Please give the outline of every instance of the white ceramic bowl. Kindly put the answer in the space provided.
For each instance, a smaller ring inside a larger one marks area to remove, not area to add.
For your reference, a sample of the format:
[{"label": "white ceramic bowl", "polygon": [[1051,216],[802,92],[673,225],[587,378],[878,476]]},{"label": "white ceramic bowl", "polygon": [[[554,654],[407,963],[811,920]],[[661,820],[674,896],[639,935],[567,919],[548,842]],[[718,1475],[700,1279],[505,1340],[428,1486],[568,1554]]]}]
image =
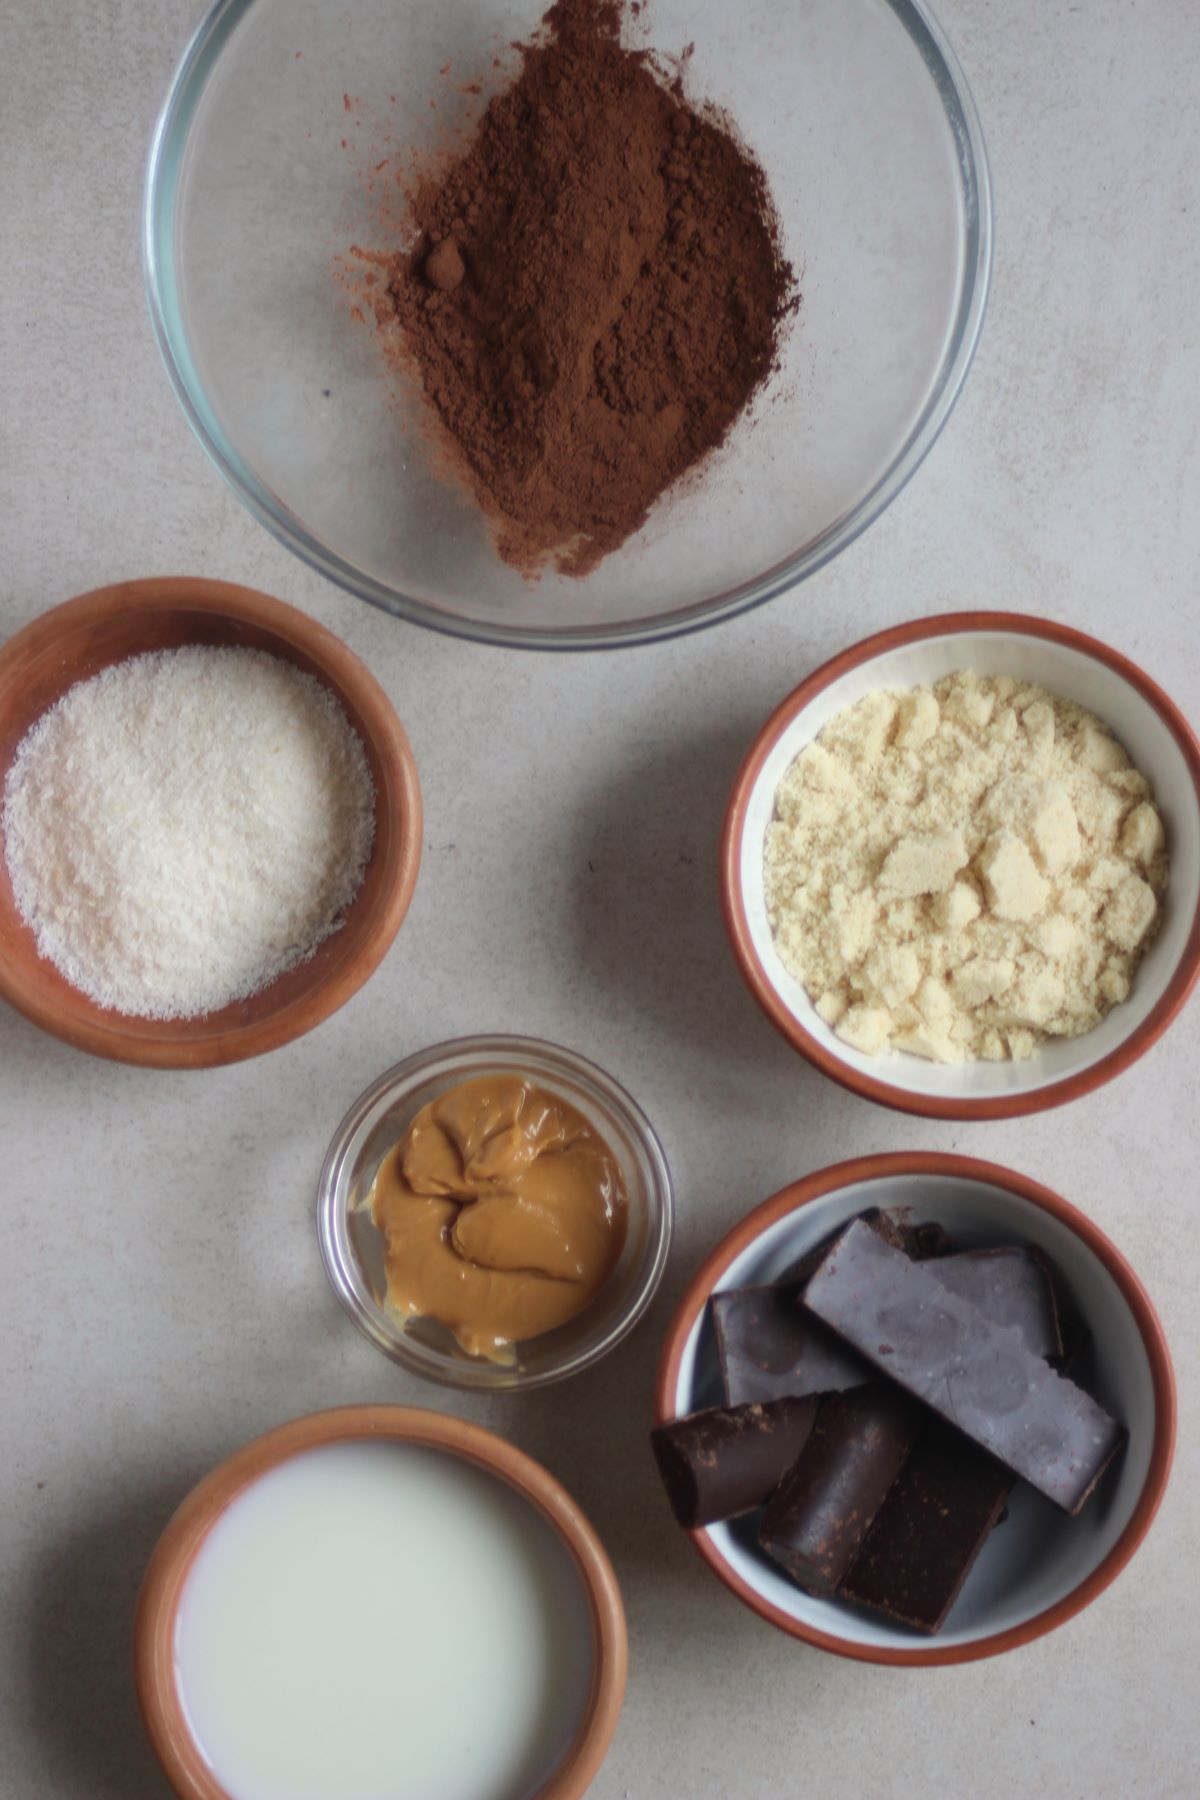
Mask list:
[{"label": "white ceramic bowl", "polygon": [[[998,1118],[1036,1111],[1079,1097],[1118,1074],[1151,1046],[1181,1009],[1200,972],[1200,745],[1183,715],[1151,678],[1121,654],[1069,627],[1019,614],[975,612],[931,617],[885,631],[846,650],[812,674],[777,708],[750,748],[729,803],[722,848],[721,885],[726,924],[742,973],[768,1016],[801,1053],[843,1086],[898,1109],[942,1118]],[[872,692],[926,685],[964,668],[1034,682],[1089,709],[1110,726],[1153,787],[1168,833],[1170,880],[1162,929],[1141,964],[1130,997],[1083,1037],[1049,1042],[1026,1061],[939,1065],[900,1051],[870,1057],[844,1044],[820,1018],[802,985],[784,966],[771,939],[764,892],[764,841],[780,780],[793,760],[831,718]]]},{"label": "white ceramic bowl", "polygon": [[655,1395],[658,1424],[722,1401],[707,1301],[716,1290],[771,1282],[839,1225],[870,1206],[905,1207],[912,1222],[938,1219],[964,1248],[1023,1243],[1040,1247],[1055,1265],[1093,1339],[1073,1365],[1072,1376],[1128,1427],[1129,1441],[1078,1518],[1070,1518],[1022,1483],[1012,1491],[1007,1519],[993,1530],[941,1632],[933,1639],[841,1601],[810,1596],[758,1549],[744,1523],[719,1524],[690,1533],[701,1555],[731,1590],[764,1619],[818,1647],[873,1662],[925,1666],[973,1660],[1014,1648],[1060,1625],[1092,1601],[1125,1566],[1145,1536],[1166,1490],[1177,1418],[1173,1372],[1161,1324],[1131,1266],[1092,1221],[1051,1191],[1010,1170],[975,1159],[926,1153],[870,1156],[819,1172],[783,1190],[749,1214],[718,1245],[692,1281],[667,1332]]}]

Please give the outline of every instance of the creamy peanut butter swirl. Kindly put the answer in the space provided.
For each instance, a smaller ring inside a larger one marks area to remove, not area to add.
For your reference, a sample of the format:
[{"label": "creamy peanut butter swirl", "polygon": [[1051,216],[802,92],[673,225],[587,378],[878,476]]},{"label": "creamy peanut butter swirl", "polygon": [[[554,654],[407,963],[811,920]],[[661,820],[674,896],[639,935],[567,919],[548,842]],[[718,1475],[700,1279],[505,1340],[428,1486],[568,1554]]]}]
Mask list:
[{"label": "creamy peanut butter swirl", "polygon": [[421,1110],[381,1165],[368,1199],[373,1219],[386,1240],[387,1305],[404,1319],[425,1315],[442,1321],[470,1354],[511,1362],[515,1343],[553,1330],[586,1307],[617,1264],[626,1229],[627,1203],[620,1167],[608,1146],[578,1109],[517,1075],[495,1075],[461,1083]]}]

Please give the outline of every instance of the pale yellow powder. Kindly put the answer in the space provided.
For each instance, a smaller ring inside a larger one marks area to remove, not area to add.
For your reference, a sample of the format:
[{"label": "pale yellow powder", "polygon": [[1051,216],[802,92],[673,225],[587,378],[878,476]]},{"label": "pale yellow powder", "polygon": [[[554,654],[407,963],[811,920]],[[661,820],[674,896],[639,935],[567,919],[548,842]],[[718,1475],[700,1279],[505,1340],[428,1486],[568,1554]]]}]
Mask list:
[{"label": "pale yellow powder", "polygon": [[1148,784],[1099,718],[1037,687],[964,671],[908,693],[874,693],[832,719],[791,765],[780,784],[764,853],[768,916],[780,957],[811,994],[820,1017],[849,1045],[872,1055],[891,1047],[943,1062],[1027,1057],[1047,1038],[1079,1036],[1128,996],[1138,964],[1158,928],[1168,874],[1165,833]]}]

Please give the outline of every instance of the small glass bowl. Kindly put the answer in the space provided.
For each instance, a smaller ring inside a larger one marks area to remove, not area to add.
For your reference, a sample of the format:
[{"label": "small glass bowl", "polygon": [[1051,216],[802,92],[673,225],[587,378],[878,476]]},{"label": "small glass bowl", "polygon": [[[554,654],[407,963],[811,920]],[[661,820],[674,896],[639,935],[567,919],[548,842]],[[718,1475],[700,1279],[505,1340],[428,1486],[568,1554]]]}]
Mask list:
[{"label": "small glass bowl", "polygon": [[[651,1124],[627,1092],[599,1068],[562,1046],[517,1036],[479,1036],[447,1042],[419,1052],[386,1071],[356,1101],[337,1128],[325,1159],[318,1187],[318,1236],[325,1269],[338,1298],[365,1335],[391,1359],[420,1375],[446,1385],[475,1390],[526,1390],[557,1382],[597,1362],[627,1336],[650,1304],[666,1266],[674,1218],[673,1186],[664,1152]],[[618,1159],[626,1183],[628,1210],[626,1239],[617,1266],[591,1304],[563,1326],[517,1345],[514,1364],[499,1364],[466,1353],[446,1326],[426,1317],[401,1322],[385,1306],[384,1242],[364,1205],[381,1162],[419,1110],[453,1085],[499,1071],[531,1077],[579,1109],[596,1127]]]}]

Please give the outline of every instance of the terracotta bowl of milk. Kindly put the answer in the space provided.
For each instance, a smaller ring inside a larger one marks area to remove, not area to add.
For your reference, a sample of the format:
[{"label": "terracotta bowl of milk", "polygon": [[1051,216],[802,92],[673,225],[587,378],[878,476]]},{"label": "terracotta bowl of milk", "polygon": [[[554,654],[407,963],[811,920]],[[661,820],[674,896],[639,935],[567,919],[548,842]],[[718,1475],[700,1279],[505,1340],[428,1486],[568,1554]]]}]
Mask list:
[{"label": "terracotta bowl of milk", "polygon": [[[1153,679],[1119,651],[1057,622],[1007,612],[971,612],[928,617],[891,628],[848,648],[808,676],[779,706],[757,735],[737,776],[726,816],[720,871],[722,905],[734,957],[751,992],[779,1032],[817,1069],[857,1094],[901,1111],[949,1119],[1000,1119],[1036,1112],[1081,1097],[1117,1076],[1151,1048],[1179,1014],[1200,975],[1200,744],[1185,717]],[[1034,683],[1098,715],[1151,785],[1166,830],[1170,867],[1161,927],[1143,959],[1128,998],[1082,1036],[1050,1039],[1025,1060],[937,1063],[899,1050],[868,1055],[840,1039],[777,951],[768,917],[763,853],[781,779],[790,765],[830,720],[871,693],[927,686],[961,669]]]},{"label": "terracotta bowl of milk", "polygon": [[433,1411],[366,1405],[310,1415],[259,1437],[219,1466],[192,1491],[167,1526],[144,1577],[135,1624],[135,1678],[144,1724],[169,1781],[182,1800],[509,1800],[572,1800],[585,1792],[604,1758],[623,1701],[627,1656],[624,1614],[615,1574],[596,1533],[567,1493],[546,1470],[493,1433]]}]

